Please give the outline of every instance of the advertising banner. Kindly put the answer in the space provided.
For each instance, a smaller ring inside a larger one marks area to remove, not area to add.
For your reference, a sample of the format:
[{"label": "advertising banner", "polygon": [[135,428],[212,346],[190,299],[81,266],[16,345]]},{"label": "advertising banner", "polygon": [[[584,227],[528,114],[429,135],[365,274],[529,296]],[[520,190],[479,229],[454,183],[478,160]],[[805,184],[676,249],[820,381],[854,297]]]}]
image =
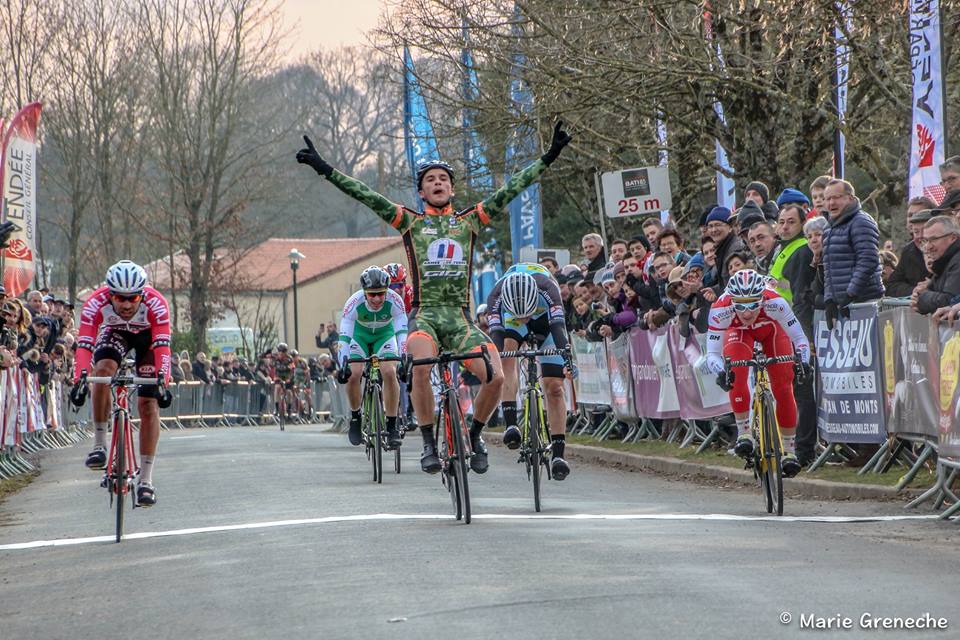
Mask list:
[{"label": "advertising banner", "polygon": [[945,141],[943,83],[942,74],[940,0],[910,0],[909,33],[909,50],[912,72],[912,109],[911,150],[909,158],[909,197],[927,196],[940,203],[945,193],[944,189],[940,184],[939,165],[945,161]]},{"label": "advertising banner", "polygon": [[878,314],[876,304],[850,306],[850,317],[839,322],[837,328],[829,329],[821,312],[815,318],[815,337],[817,357],[820,374],[817,381],[818,402],[818,427],[820,434],[827,442],[878,443],[886,440],[885,419],[880,350],[877,322]]},{"label": "advertising banner", "polygon": [[[884,343],[884,352],[891,354],[892,366],[885,361],[884,371],[886,404],[889,408],[889,429],[895,433],[938,437],[937,426],[940,420],[938,407],[939,355],[938,333],[930,331],[930,318],[916,314],[906,306],[881,312],[880,318]],[[891,374],[894,380],[892,393],[887,392]],[[890,341],[890,328],[893,334]]]},{"label": "advertising banner", "polygon": [[637,416],[633,400],[633,391],[630,379],[630,335],[625,332],[615,340],[607,342],[606,348],[608,367],[611,402],[610,404],[616,417],[620,420],[630,422],[636,421]]},{"label": "advertising banner", "polygon": [[731,411],[728,394],[716,385],[716,377],[707,370],[703,354],[705,350],[694,334],[690,334],[687,338],[681,336],[675,324],[671,323],[670,335],[675,367],[676,387],[680,401],[681,416],[686,419],[709,419]]},{"label": "advertising banner", "polygon": [[611,404],[610,388],[607,367],[605,347],[603,342],[590,342],[576,335],[571,335],[571,342],[574,358],[578,371],[578,376],[575,382],[577,402],[584,404],[600,404],[607,405]]},{"label": "advertising banner", "polygon": [[938,342],[940,346],[939,363],[939,455],[960,458],[960,383],[960,328],[940,325]]},{"label": "advertising banner", "polygon": [[15,297],[29,289],[34,277],[36,265],[36,251],[37,215],[36,207],[38,178],[37,165],[37,131],[42,105],[37,102],[25,106],[13,119],[0,147],[3,159],[2,200],[2,220],[14,222],[20,228],[10,236],[9,246],[4,250],[4,265],[3,282],[7,295]]}]

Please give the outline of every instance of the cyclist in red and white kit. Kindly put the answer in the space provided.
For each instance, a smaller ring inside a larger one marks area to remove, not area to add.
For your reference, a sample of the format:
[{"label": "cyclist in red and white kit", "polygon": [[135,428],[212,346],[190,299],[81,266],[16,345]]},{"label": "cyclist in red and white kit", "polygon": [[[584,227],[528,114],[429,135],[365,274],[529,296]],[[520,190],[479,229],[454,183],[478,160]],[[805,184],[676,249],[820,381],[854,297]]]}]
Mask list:
[{"label": "cyclist in red and white kit", "polygon": [[[735,273],[728,282],[726,290],[712,305],[709,316],[707,346],[707,367],[718,376],[718,384],[727,391],[736,419],[738,437],[735,447],[736,454],[748,459],[753,453],[755,444],[751,432],[749,418],[750,403],[749,374],[746,367],[735,367],[726,375],[723,356],[736,360],[752,360],[755,342],[760,344],[766,357],[799,354],[803,376],[810,375],[810,345],[789,305],[778,293],[769,287],[767,278],[748,268]],[[776,402],[776,414],[785,452],[782,461],[783,474],[787,477],[794,477],[801,469],[795,453],[795,435],[797,423],[797,408],[793,391],[795,368],[792,362],[774,364],[768,367],[771,388]]]},{"label": "cyclist in red and white kit", "polygon": [[[106,275],[106,284],[95,291],[82,307],[73,381],[78,382],[84,372],[94,376],[113,377],[121,361],[130,350],[136,351],[136,373],[138,377],[162,377],[166,383],[170,378],[170,319],[167,301],[159,292],[147,285],[147,275],[144,269],[131,261],[123,260],[110,267]],[[138,393],[138,409],[141,420],[140,435],[140,474],[137,492],[138,506],[152,506],[156,501],[152,477],[160,429],[159,408],[169,406],[171,398],[168,392],[161,394],[157,385],[140,386]],[[95,446],[84,462],[89,469],[102,470],[106,465],[106,445],[107,427],[112,403],[110,386],[94,383],[92,393],[95,430]]]}]

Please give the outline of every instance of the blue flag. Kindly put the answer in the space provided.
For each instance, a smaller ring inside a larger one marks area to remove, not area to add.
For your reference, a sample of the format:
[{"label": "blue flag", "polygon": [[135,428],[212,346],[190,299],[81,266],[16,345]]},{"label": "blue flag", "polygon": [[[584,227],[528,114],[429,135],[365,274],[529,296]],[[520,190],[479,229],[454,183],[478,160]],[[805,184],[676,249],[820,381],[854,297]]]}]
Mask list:
[{"label": "blue flag", "polygon": [[[527,64],[526,56],[518,51],[513,56],[511,87],[511,108],[519,123],[512,134],[506,149],[506,178],[535,159],[538,151],[537,139],[531,122],[533,118],[533,95],[522,78],[522,74]],[[540,185],[537,181],[510,203],[512,257],[514,263],[519,262],[520,248],[527,246],[542,247],[542,235]],[[521,34],[519,6],[515,5],[513,31],[518,40]]]},{"label": "blue flag", "polygon": [[404,47],[404,145],[414,184],[414,200],[421,209],[422,205],[416,185],[416,168],[424,161],[440,159],[438,147],[419,82],[416,76],[412,59],[408,47]]},{"label": "blue flag", "polygon": [[844,178],[845,172],[845,136],[843,130],[846,118],[847,96],[850,55],[850,48],[847,38],[852,29],[852,8],[848,2],[841,0],[835,4],[844,25],[836,24],[835,29],[836,48],[835,49],[834,95],[835,105],[838,115],[838,124],[835,130],[834,143],[834,157],[833,176],[839,178]]}]

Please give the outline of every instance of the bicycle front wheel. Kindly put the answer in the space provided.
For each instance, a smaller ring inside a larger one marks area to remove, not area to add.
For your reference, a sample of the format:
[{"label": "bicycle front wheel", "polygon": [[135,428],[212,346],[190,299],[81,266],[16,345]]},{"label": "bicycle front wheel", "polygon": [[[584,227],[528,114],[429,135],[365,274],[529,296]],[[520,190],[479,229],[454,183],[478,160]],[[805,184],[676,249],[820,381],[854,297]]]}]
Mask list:
[{"label": "bicycle front wheel", "polygon": [[373,449],[372,453],[374,482],[378,483],[382,483],[382,474],[383,468],[382,464],[383,442],[383,413],[381,393],[379,387],[375,387],[372,402],[372,407],[371,419],[372,423],[371,436],[373,440]]},{"label": "bicycle front wheel", "polygon": [[117,431],[115,455],[112,465],[108,465],[108,472],[110,476],[108,480],[108,485],[115,498],[115,542],[119,543],[122,538],[124,528],[125,506],[125,498],[128,493],[127,489],[126,468],[127,463],[126,456],[126,415],[120,413],[114,427]]},{"label": "bicycle front wheel", "polygon": [[468,481],[468,461],[470,454],[470,447],[468,435],[455,392],[450,391],[447,400],[449,412],[452,447],[449,449],[452,453],[451,461],[458,502],[458,515],[462,515],[463,520],[468,525],[471,521],[471,510]]},{"label": "bicycle front wheel", "polygon": [[533,482],[534,501],[535,511],[539,513],[541,509],[541,466],[543,461],[541,447],[541,428],[537,393],[531,391],[527,398],[529,435],[528,440],[530,455],[531,478]]},{"label": "bicycle front wheel", "polygon": [[781,462],[782,450],[774,410],[773,398],[767,390],[764,394],[763,410],[764,416],[762,424],[763,431],[762,435],[763,445],[761,452],[764,458],[764,468],[763,479],[767,501],[767,509],[769,514],[774,512],[779,516],[783,516],[783,482]]}]

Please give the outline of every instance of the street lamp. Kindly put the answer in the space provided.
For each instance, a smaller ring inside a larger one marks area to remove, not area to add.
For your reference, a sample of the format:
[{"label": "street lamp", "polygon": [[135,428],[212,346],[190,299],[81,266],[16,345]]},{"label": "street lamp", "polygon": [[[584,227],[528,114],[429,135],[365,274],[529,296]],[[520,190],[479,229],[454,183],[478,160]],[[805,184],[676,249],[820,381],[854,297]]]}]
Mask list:
[{"label": "street lamp", "polygon": [[299,345],[298,308],[297,285],[297,272],[300,260],[306,257],[295,248],[290,251],[288,256],[292,273],[293,297],[294,336],[294,348],[299,350]]}]

